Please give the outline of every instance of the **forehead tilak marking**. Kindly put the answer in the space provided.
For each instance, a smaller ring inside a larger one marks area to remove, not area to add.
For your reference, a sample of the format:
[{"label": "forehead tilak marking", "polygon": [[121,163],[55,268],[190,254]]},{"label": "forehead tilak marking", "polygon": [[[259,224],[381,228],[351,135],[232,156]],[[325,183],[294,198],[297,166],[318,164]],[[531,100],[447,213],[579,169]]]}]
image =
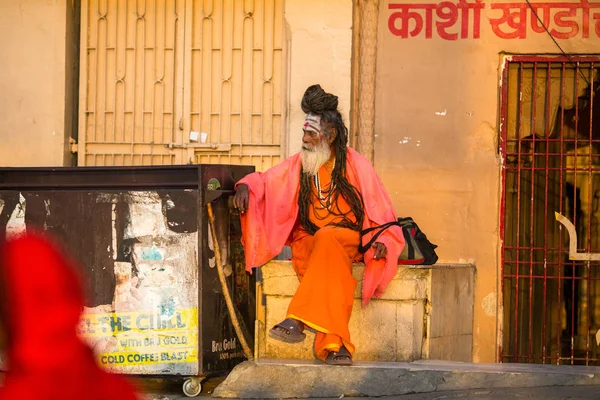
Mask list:
[{"label": "forehead tilak marking", "polygon": [[324,136],[324,135],[321,128],[321,116],[317,114],[312,113],[308,113],[306,116],[304,125],[304,130],[316,133],[318,137],[320,137]]}]

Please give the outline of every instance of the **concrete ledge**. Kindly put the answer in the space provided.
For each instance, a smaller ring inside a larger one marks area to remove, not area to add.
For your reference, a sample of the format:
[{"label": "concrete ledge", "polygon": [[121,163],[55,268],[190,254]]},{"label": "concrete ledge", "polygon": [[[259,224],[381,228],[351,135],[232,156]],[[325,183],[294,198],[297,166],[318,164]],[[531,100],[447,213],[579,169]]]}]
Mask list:
[{"label": "concrete ledge", "polygon": [[600,385],[600,367],[591,367],[515,364],[477,364],[436,361],[401,363],[356,362],[352,367],[341,367],[329,366],[317,361],[284,360],[264,359],[253,362],[245,362],[237,366],[226,379],[213,393],[213,397],[226,398],[293,398],[359,396],[375,397],[454,390],[494,388],[556,386]]},{"label": "concrete ledge", "polygon": [[[358,283],[354,296],[353,312],[349,324],[352,341],[356,346],[355,361],[409,362],[415,360],[430,358],[459,361],[472,361],[472,343],[474,266],[469,264],[437,264],[433,266],[399,266],[395,276],[381,299],[373,299],[366,308],[361,308],[362,277],[366,266],[357,263],[353,265],[353,276]],[[314,334],[307,331],[307,338],[303,343],[291,345],[270,338],[267,333],[268,329],[285,318],[289,304],[300,283],[290,261],[272,261],[261,268],[263,280],[258,293],[255,358],[299,359],[314,360],[313,346]]]},{"label": "concrete ledge", "polygon": [[[403,300],[426,299],[427,293],[427,283],[430,273],[431,266],[416,267],[410,266],[400,266],[396,275],[381,299],[384,300]],[[263,285],[263,294],[270,296],[285,296],[292,297],[299,285],[299,281],[290,261],[272,261],[262,267]],[[353,265],[352,275],[358,282],[354,295],[356,299],[360,299],[362,290],[362,280],[365,266],[361,263],[357,263]],[[434,268],[445,268],[446,266],[442,264]]]}]

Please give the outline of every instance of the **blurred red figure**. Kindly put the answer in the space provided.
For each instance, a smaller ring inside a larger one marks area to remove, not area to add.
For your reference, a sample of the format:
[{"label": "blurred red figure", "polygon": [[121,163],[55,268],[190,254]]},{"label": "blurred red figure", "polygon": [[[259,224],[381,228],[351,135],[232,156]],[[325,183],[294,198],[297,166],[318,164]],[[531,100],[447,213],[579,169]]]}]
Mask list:
[{"label": "blurred red figure", "polygon": [[83,399],[98,400],[137,399],[132,388],[122,377],[110,374],[100,369],[91,350],[76,336],[76,328],[83,305],[82,289],[72,264],[47,238],[37,234],[29,234],[6,242],[0,254],[0,301],[7,338],[8,371],[4,385],[0,390],[0,399],[79,400]]}]

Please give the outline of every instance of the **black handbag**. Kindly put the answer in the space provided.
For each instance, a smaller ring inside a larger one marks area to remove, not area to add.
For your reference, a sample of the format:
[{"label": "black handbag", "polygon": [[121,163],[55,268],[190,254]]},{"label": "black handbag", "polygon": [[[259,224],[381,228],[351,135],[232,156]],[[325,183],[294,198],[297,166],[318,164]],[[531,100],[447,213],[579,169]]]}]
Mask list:
[{"label": "black handbag", "polygon": [[[376,241],[383,232],[391,226],[398,225],[402,230],[406,244],[398,259],[398,264],[409,265],[417,264],[432,265],[436,263],[438,259],[435,250],[438,246],[430,242],[425,235],[411,217],[405,217],[379,226],[368,228],[360,232],[360,240],[359,251],[364,254]],[[363,245],[363,236],[373,231],[377,231],[367,244]]]}]

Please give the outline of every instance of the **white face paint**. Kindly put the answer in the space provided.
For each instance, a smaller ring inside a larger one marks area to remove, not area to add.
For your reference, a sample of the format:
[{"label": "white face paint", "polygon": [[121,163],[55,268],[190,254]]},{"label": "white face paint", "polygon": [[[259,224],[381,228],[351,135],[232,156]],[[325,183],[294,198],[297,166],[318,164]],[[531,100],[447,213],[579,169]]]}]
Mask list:
[{"label": "white face paint", "polygon": [[328,142],[323,136],[318,144],[313,146],[305,143],[302,147],[301,156],[303,172],[312,175],[316,175],[321,167],[331,158],[331,150]]},{"label": "white face paint", "polygon": [[312,113],[308,113],[310,114],[307,114],[303,128],[306,131],[310,131],[314,132],[319,135],[322,135],[321,124],[321,116],[317,114]]}]

